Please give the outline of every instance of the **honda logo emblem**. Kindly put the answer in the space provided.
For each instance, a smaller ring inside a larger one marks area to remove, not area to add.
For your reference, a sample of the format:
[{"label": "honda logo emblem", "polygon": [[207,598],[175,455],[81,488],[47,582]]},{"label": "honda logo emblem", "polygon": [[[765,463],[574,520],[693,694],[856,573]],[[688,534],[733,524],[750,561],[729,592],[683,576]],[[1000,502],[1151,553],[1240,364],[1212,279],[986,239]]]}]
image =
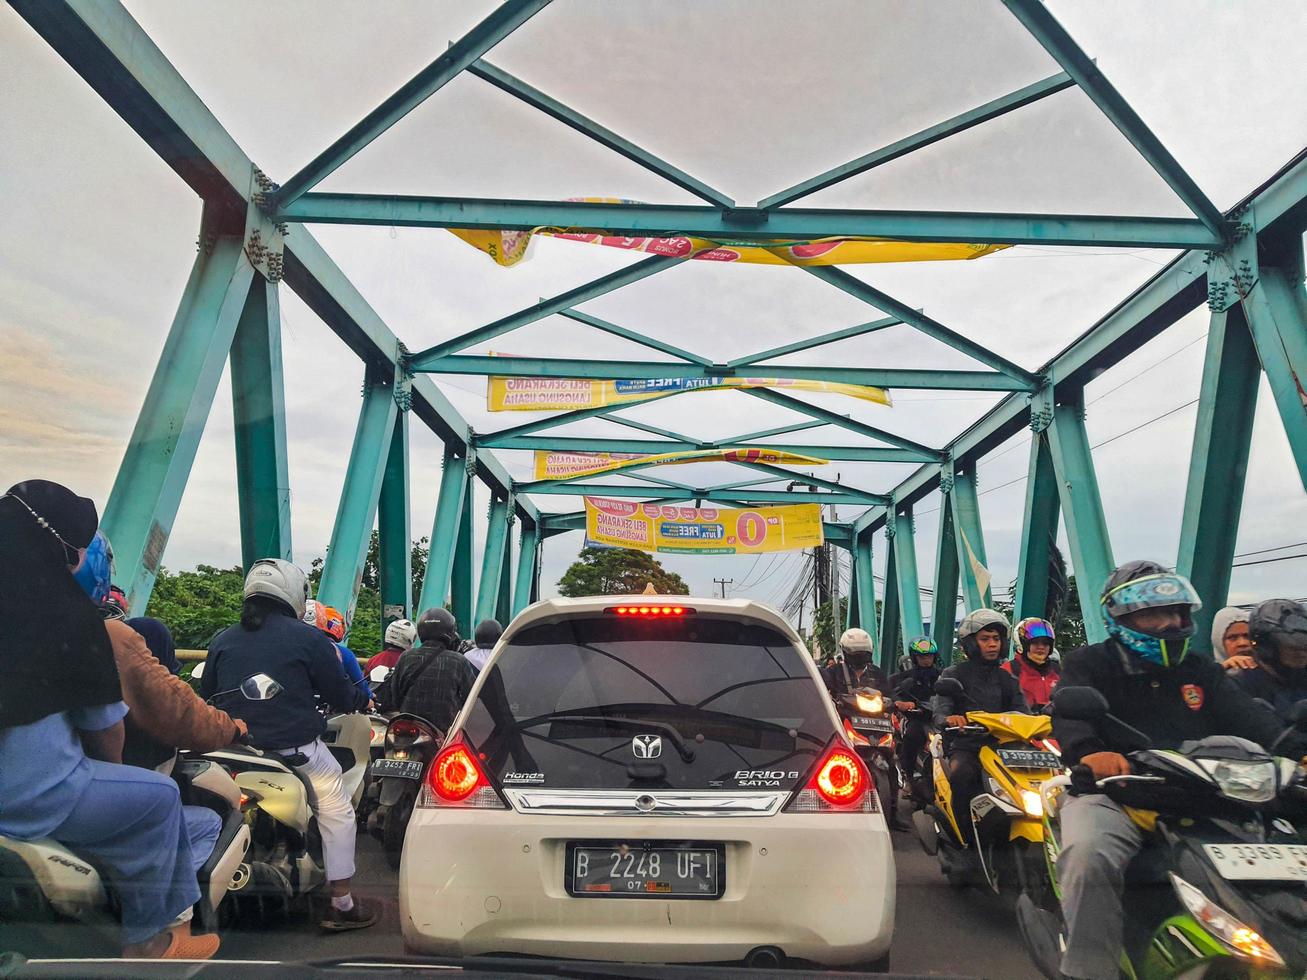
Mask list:
[{"label": "honda logo emblem", "polygon": [[632,748],[634,755],[637,759],[657,759],[662,753],[662,738],[654,735],[636,735],[632,741]]}]

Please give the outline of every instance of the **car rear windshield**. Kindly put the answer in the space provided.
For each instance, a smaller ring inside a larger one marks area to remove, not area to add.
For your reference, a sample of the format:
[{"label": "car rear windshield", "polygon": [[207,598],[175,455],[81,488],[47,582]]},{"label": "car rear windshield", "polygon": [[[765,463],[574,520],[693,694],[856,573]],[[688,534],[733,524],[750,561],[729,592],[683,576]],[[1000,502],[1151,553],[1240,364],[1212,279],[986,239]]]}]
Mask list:
[{"label": "car rear windshield", "polygon": [[807,669],[805,655],[779,631],[765,624],[690,614],[683,618],[644,620],[599,614],[530,626],[513,636],[495,659],[465,726],[465,736],[484,754],[487,770],[506,787],[732,790],[793,788],[835,733],[822,691]]}]

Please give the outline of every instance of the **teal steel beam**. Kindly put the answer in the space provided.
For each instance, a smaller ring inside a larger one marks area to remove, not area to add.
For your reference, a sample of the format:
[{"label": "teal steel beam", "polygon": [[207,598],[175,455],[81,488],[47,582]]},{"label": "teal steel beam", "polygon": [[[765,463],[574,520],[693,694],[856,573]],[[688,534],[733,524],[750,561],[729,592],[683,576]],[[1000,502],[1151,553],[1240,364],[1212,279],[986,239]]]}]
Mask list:
[{"label": "teal steel beam", "polygon": [[320,601],[345,613],[347,621],[351,620],[373,529],[398,409],[395,398],[394,378],[369,371],[365,378],[362,404],[329,546],[325,557],[317,594]]},{"label": "teal steel beam", "polygon": [[292,560],[292,546],[279,299],[276,285],[258,276],[253,281],[230,349],[230,372],[235,430],[236,469],[240,522],[242,564],[246,572],[256,560],[271,557]]},{"label": "teal steel beam", "polygon": [[464,499],[469,489],[469,480],[467,458],[458,455],[447,445],[444,452],[441,480],[429,546],[428,560],[417,612],[444,605],[449,597],[455,562],[455,556],[465,508]]},{"label": "teal steel beam", "polygon": [[820,267],[805,267],[805,271],[819,279],[897,318],[921,332],[1019,382],[1020,389],[1033,390],[1039,387],[1040,378],[1011,361],[972,341],[847,272],[834,266]]},{"label": "teal steel beam", "polygon": [[880,666],[887,675],[892,672],[899,657],[899,636],[902,631],[896,561],[896,550],[893,545],[893,532],[889,530],[892,523],[886,526],[889,539],[887,543],[887,556],[884,580],[884,597],[882,605],[881,630],[879,640],[879,654]]},{"label": "teal steel beam", "polygon": [[1224,236],[1225,218],[1115,88],[1040,0],[1002,0],[1009,10],[1090,98],[1171,188],[1181,200],[1217,238]]},{"label": "teal steel beam", "polygon": [[857,573],[856,560],[850,560],[850,574],[849,593],[847,598],[846,605],[844,629],[851,629],[859,626],[859,609],[857,585]]},{"label": "teal steel beam", "polygon": [[849,526],[838,522],[823,521],[823,535],[826,542],[832,545],[849,550],[852,546],[852,534]]},{"label": "teal steel beam", "polygon": [[[630,264],[614,272],[550,298],[544,299],[532,306],[414,354],[408,358],[409,369],[416,371],[427,371],[433,363],[475,344],[481,343],[617,289],[679,264],[682,259],[654,256]],[[488,374],[513,374],[505,364],[503,371],[488,370]]]},{"label": "teal steel beam", "polygon": [[1260,374],[1258,359],[1241,304],[1236,303],[1227,310],[1211,315],[1181,529],[1177,569],[1192,581],[1204,604],[1195,617],[1198,647],[1206,649],[1214,613],[1227,603],[1247,471]]},{"label": "teal steel beam", "polygon": [[879,626],[876,612],[875,585],[871,534],[854,534],[853,560],[855,572],[854,585],[858,601],[859,626],[870,634],[874,648],[878,644]]},{"label": "teal steel beam", "polygon": [[691,363],[710,365],[712,361],[690,351],[645,335],[639,332],[574,309],[564,309],[557,312],[560,316],[592,327],[596,329]]},{"label": "teal steel beam", "polygon": [[585,530],[585,511],[576,511],[574,512],[541,514],[542,526],[547,533],[561,533],[571,530]]},{"label": "teal steel beam", "polygon": [[865,495],[848,492],[827,492],[731,490],[711,490],[707,488],[695,488],[691,490],[634,486],[625,484],[599,484],[565,483],[557,481],[538,481],[517,484],[515,493],[633,498],[657,497],[662,500],[682,501],[700,498],[711,501],[736,504],[743,502],[793,504],[811,503],[865,506],[869,503]]},{"label": "teal steel beam", "polygon": [[504,538],[504,547],[500,577],[500,585],[495,609],[494,618],[502,625],[507,623],[512,617],[513,561],[513,547],[512,536],[513,514],[510,508],[509,522]]},{"label": "teal steel beam", "polygon": [[736,461],[734,465],[773,475],[780,479],[784,479],[804,484],[810,487],[861,497],[866,503],[883,506],[889,504],[889,498],[885,495],[864,491],[858,488],[795,471],[785,467],[766,463]]},{"label": "teal steel beam", "polygon": [[[663,453],[715,447],[713,443],[683,443],[675,441],[526,435],[505,435],[502,432],[479,434],[475,440],[481,447],[515,450],[544,450],[628,453]],[[789,443],[773,443],[757,447],[826,459],[872,462],[918,463],[937,458],[938,454],[932,451],[926,453],[900,448]],[[727,446],[754,444],[752,440],[731,440],[720,445]]]},{"label": "teal steel beam", "polygon": [[992,606],[992,593],[977,491],[974,466],[956,467],[952,475],[952,485],[949,495],[953,518],[962,594],[968,609]]},{"label": "teal steel beam", "polygon": [[500,580],[504,570],[505,545],[508,535],[508,518],[510,506],[506,499],[492,495],[490,507],[475,609],[474,623],[478,623],[495,615],[500,596]]},{"label": "teal steel beam", "polygon": [[471,636],[476,622],[474,618],[476,598],[474,576],[475,478],[469,474],[466,479],[467,484],[463,499],[463,513],[459,525],[453,564],[451,586],[451,604],[461,635]]},{"label": "teal steel beam", "polygon": [[785,434],[821,427],[827,423],[815,419],[742,434],[721,442],[722,445],[753,445],[761,440]]},{"label": "teal steel beam", "polygon": [[1114,567],[1111,543],[1099,492],[1091,451],[1085,431],[1083,393],[1078,398],[1061,401],[1056,405],[1048,431],[1052,459],[1057,476],[1062,509],[1088,641],[1092,643],[1106,640],[1106,630],[1097,613],[1100,591]]},{"label": "teal steel beam", "polygon": [[818,420],[832,424],[868,438],[884,442],[902,449],[906,449],[932,459],[942,460],[943,452],[837,413],[818,407],[778,391],[762,388],[741,389],[753,397],[787,408]]},{"label": "teal steel beam", "polygon": [[731,490],[768,485],[782,482],[786,479],[782,477],[771,477],[762,479],[735,482],[715,485],[708,488],[714,490]]},{"label": "teal steel beam", "polygon": [[[538,575],[540,542],[540,529],[534,524],[524,523],[522,527],[518,555],[518,562],[511,614],[513,618],[532,602],[533,587]],[[503,625],[508,625],[506,620]]]},{"label": "teal steel beam", "polygon": [[734,206],[733,200],[711,187],[515,77],[482,59],[470,64],[468,73],[488,82],[503,91],[540,110],[557,120],[716,207],[729,208]]},{"label": "teal steel beam", "polygon": [[952,494],[942,491],[939,512],[939,526],[933,584],[931,622],[930,634],[939,649],[939,662],[945,663],[951,660],[956,610],[959,593],[959,560]]},{"label": "teal steel beam", "polygon": [[924,632],[922,619],[915,547],[914,523],[911,508],[895,508],[894,532],[890,543],[895,556],[896,583],[902,643],[900,653],[907,654],[910,641]]},{"label": "teal steel beam", "polygon": [[255,276],[237,238],[220,238],[209,253],[203,250],[197,256],[103,513],[102,524],[115,549],[118,584],[125,590],[133,613],[142,614],[148,602],[227,358]]},{"label": "teal steel beam", "polygon": [[[710,379],[724,377],[722,364],[706,366],[679,363],[535,357],[449,354],[437,357],[415,355],[409,366],[416,372],[486,376],[519,376],[616,380]],[[827,381],[899,389],[1028,391],[1037,387],[1037,381],[998,371],[805,366],[762,364],[753,366],[755,376],[790,379]]]},{"label": "teal steel beam", "polygon": [[695,442],[691,437],[675,431],[661,428],[643,422],[614,415],[610,415],[607,420],[618,425],[639,430],[676,442],[694,446]]},{"label": "teal steel beam", "polygon": [[646,471],[626,472],[619,471],[611,475],[626,477],[633,480],[638,480],[659,486],[685,490],[691,490],[696,489],[688,484],[650,476]]},{"label": "teal steel beam", "polygon": [[860,336],[896,325],[900,325],[903,321],[895,317],[886,317],[790,343],[728,361],[726,367],[732,369],[753,364],[805,350],[823,346],[843,340]]},{"label": "teal steel beam", "polygon": [[408,412],[396,413],[379,496],[377,520],[379,543],[379,584],[382,630],[397,618],[412,618],[412,543],[410,507]]},{"label": "teal steel beam", "polygon": [[[475,442],[479,446],[506,448],[500,444],[506,441],[591,418],[611,415],[629,406],[625,404],[614,404],[562,412],[548,417],[487,433],[476,433]],[[642,405],[660,398],[672,397],[683,392],[674,392],[637,402]]]},{"label": "teal steel beam", "polygon": [[1262,263],[1257,280],[1243,305],[1259,358],[1281,418],[1302,483],[1307,489],[1307,398],[1303,395],[1307,388],[1307,304],[1302,297],[1303,286],[1301,265],[1290,272]]},{"label": "teal steel beam", "polygon": [[832,237],[870,237],[922,242],[961,242],[1176,249],[1210,249],[1223,247],[1223,239],[1196,219],[1141,216],[1098,216],[964,212],[926,212],[853,209],[753,208],[722,209],[698,205],[624,204],[331,193],[308,193],[276,212],[275,219],[283,222],[390,226],[529,230],[544,226],[631,237],[697,237],[745,241],[804,240]]},{"label": "teal steel beam", "polygon": [[1049,416],[1043,416],[1039,424],[1041,428],[1033,433],[1030,450],[1015,594],[1014,618],[1045,617],[1047,610],[1052,550],[1056,542],[1061,510],[1060,490],[1048,438],[1042,427],[1049,421]]},{"label": "teal steel beam", "polygon": [[274,194],[274,207],[282,207],[294,201],[341,166],[547,5],[550,0],[505,0],[466,34],[334,142],[289,180]]},{"label": "teal steel beam", "polygon": [[878,149],[779,192],[759,202],[759,208],[781,207],[808,195],[911,153],[1068,88],[1075,84],[1067,73],[1062,72],[1041,80]]}]

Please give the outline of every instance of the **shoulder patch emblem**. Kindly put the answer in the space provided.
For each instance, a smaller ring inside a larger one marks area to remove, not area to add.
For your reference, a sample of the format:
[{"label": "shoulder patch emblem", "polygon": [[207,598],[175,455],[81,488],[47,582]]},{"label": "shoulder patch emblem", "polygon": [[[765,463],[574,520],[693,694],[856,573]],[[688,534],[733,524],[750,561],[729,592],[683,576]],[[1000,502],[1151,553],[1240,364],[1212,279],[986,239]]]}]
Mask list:
[{"label": "shoulder patch emblem", "polygon": [[1188,708],[1195,711],[1200,710],[1204,701],[1204,693],[1201,686],[1193,684],[1186,684],[1181,687],[1182,699]]}]

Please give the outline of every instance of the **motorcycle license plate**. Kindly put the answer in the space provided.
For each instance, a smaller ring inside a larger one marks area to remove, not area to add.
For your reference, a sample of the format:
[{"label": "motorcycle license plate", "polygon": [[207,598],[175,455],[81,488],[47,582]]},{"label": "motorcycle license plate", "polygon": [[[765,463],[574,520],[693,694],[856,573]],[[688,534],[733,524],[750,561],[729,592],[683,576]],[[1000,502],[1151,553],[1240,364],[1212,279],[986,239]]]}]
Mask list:
[{"label": "motorcycle license plate", "polygon": [[721,896],[724,884],[724,847],[719,844],[689,844],[630,841],[606,843],[592,842],[569,842],[566,849],[565,888],[569,895],[576,897],[655,899],[716,899]]},{"label": "motorcycle license plate", "polygon": [[421,778],[424,766],[421,761],[387,759],[383,758],[372,761],[370,771],[374,777],[397,777],[417,780]]},{"label": "motorcycle license plate", "polygon": [[888,717],[878,716],[858,716],[851,717],[851,723],[856,730],[866,730],[882,732],[888,732],[892,730],[892,722]]},{"label": "motorcycle license plate", "polygon": [[1060,759],[1055,753],[1039,750],[1015,749],[999,748],[998,753],[1001,760],[1008,768],[1033,769],[1062,769],[1062,764]]},{"label": "motorcycle license plate", "polygon": [[1307,881],[1307,844],[1203,844],[1204,850],[1217,871],[1228,880]]}]

